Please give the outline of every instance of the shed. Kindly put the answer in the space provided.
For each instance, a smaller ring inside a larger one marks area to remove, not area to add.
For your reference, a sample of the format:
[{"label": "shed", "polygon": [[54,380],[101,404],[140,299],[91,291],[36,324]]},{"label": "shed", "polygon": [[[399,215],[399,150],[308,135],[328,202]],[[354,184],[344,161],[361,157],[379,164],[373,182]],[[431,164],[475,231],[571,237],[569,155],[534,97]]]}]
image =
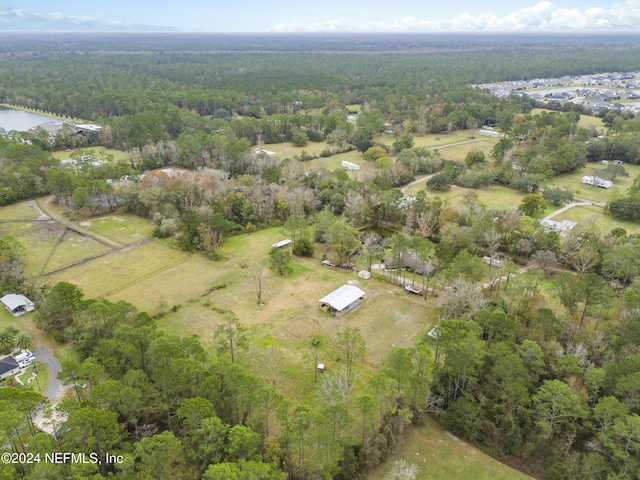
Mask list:
[{"label": "shed", "polygon": [[361,270],[358,272],[358,276],[363,279],[369,279],[371,278],[371,274],[369,271],[365,270]]},{"label": "shed", "polygon": [[0,360],[0,379],[3,379],[9,376],[14,375],[18,373],[20,368],[18,362],[14,358],[10,356],[6,356]]},{"label": "shed", "polygon": [[8,294],[1,298],[0,297],[0,302],[4,305],[7,310],[11,312],[15,317],[24,313],[34,311],[35,307],[33,303],[26,296],[19,294]]},{"label": "shed", "polygon": [[343,160],[341,163],[341,165],[345,170],[349,170],[354,171],[360,170],[360,166],[357,164]]},{"label": "shed", "polygon": [[357,287],[352,285],[343,285],[334,291],[319,300],[322,307],[337,315],[345,313],[355,308],[366,295],[364,291]]}]

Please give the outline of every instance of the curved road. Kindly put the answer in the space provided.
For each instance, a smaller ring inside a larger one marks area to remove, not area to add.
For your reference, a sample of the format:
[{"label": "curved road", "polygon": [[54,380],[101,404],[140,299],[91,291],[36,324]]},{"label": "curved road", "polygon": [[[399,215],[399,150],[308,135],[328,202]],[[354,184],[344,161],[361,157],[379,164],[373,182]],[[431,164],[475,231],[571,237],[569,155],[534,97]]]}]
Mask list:
[{"label": "curved road", "polygon": [[44,347],[39,347],[33,350],[33,353],[36,358],[47,365],[50,372],[50,379],[49,384],[44,394],[50,401],[61,397],[64,393],[64,388],[58,378],[58,373],[60,370],[60,364],[56,358]]}]

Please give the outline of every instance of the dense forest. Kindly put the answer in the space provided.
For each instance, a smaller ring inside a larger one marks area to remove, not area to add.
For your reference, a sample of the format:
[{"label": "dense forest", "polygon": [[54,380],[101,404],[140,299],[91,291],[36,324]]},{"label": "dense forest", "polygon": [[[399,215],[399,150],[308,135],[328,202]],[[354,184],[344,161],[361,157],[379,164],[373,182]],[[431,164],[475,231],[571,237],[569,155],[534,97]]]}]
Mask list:
[{"label": "dense forest", "polygon": [[[606,135],[579,125],[582,109],[568,105],[533,115],[534,101],[517,95],[501,101],[469,83],[640,69],[640,49],[631,37],[561,37],[517,36],[268,36],[31,36],[25,33],[0,46],[0,102],[92,121],[104,127],[98,135],[83,136],[64,129],[55,137],[6,131],[0,139],[0,205],[51,193],[73,220],[121,210],[151,220],[154,234],[182,250],[219,261],[218,249],[230,236],[278,225],[293,241],[293,256],[311,257],[318,248],[334,252],[341,262],[357,261],[367,266],[386,258],[389,274],[375,280],[400,285],[422,281],[424,302],[438,298],[438,326],[409,346],[395,347],[376,370],[364,361],[367,346],[359,328],[346,327],[332,339],[314,336],[305,347],[311,357],[322,349],[339,359],[341,368],[314,381],[314,403],[292,403],[270,382],[242,364],[252,333],[231,309],[214,306],[216,349],[207,350],[196,337],[177,337],[157,328],[157,320],[128,303],[85,297],[81,286],[61,281],[49,289],[25,274],[20,240],[8,235],[0,238],[0,294],[20,289],[40,300],[35,324],[58,342],[72,345],[78,360],[64,362],[61,377],[74,393],[58,407],[68,418],[57,438],[36,431],[30,420],[43,399],[25,387],[0,388],[0,438],[14,452],[39,453],[65,451],[121,454],[120,464],[0,466],[1,478],[182,478],[235,479],[364,478],[364,472],[385,461],[401,442],[403,432],[429,414],[454,433],[539,478],[640,479],[640,315],[640,240],[622,228],[608,229],[586,222],[564,236],[535,220],[550,205],[571,203],[573,192],[553,185],[554,178],[588,167],[601,179],[630,176],[624,165],[601,165],[614,159],[633,166],[640,164],[640,121],[627,113],[609,111],[601,116]],[[288,142],[298,146],[324,141],[328,144],[321,157],[356,150],[374,167],[356,180],[342,169],[305,172],[303,155],[280,159],[253,150],[258,145]],[[471,149],[463,161],[414,144],[419,136],[479,128],[496,123],[502,135],[488,155]],[[127,151],[126,161],[61,168],[49,152],[98,145]],[[605,207],[616,218],[640,220],[640,176],[629,190],[611,198]],[[478,190],[496,186],[525,194],[519,207],[479,202]],[[290,253],[273,249],[269,265],[278,275],[287,276]],[[424,175],[426,188],[409,202],[398,188]],[[462,202],[454,207],[437,196],[453,187],[466,189]],[[390,236],[358,233],[364,225],[388,228]],[[0,349],[9,350],[13,333],[2,330]],[[172,176],[165,166],[184,172]],[[393,141],[379,141],[385,131]]]}]

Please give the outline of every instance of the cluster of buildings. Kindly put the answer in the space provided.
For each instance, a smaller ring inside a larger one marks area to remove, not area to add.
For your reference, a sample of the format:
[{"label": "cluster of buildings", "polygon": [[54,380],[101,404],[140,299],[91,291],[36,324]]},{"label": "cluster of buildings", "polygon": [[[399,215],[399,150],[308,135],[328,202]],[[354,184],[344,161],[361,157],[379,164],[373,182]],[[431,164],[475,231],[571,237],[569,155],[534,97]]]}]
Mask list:
[{"label": "cluster of buildings", "polygon": [[636,102],[640,97],[640,71],[631,72],[615,72],[576,76],[565,76],[558,78],[524,80],[472,85],[475,87],[489,90],[494,95],[502,98],[514,94],[526,95],[539,102],[558,102],[562,104],[568,102],[579,104],[589,109],[595,114],[601,113],[604,109],[626,110],[636,113],[640,112],[640,103]]}]

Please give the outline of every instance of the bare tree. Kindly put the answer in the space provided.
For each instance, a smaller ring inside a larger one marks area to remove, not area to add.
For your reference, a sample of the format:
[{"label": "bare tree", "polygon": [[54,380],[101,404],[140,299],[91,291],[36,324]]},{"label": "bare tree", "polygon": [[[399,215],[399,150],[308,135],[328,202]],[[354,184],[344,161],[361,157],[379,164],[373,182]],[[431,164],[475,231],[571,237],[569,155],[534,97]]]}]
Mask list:
[{"label": "bare tree", "polygon": [[538,250],[531,256],[531,260],[538,263],[542,269],[546,272],[552,267],[557,266],[557,258],[554,252],[547,250]]},{"label": "bare tree", "polygon": [[256,289],[257,298],[259,306],[264,306],[262,300],[264,281],[265,268],[260,262],[256,261],[253,267],[253,278]]},{"label": "bare tree", "polygon": [[448,293],[440,305],[440,316],[445,319],[457,319],[470,316],[483,308],[488,303],[484,296],[478,283],[459,279],[452,282],[448,287]]},{"label": "bare tree", "polygon": [[394,461],[391,469],[388,474],[384,478],[384,480],[414,480],[417,478],[418,468],[415,464],[406,461],[402,459]]},{"label": "bare tree", "polygon": [[323,375],[316,394],[318,400],[330,406],[334,406],[340,403],[347,403],[353,384],[353,375],[347,369],[345,365],[333,373]]}]

